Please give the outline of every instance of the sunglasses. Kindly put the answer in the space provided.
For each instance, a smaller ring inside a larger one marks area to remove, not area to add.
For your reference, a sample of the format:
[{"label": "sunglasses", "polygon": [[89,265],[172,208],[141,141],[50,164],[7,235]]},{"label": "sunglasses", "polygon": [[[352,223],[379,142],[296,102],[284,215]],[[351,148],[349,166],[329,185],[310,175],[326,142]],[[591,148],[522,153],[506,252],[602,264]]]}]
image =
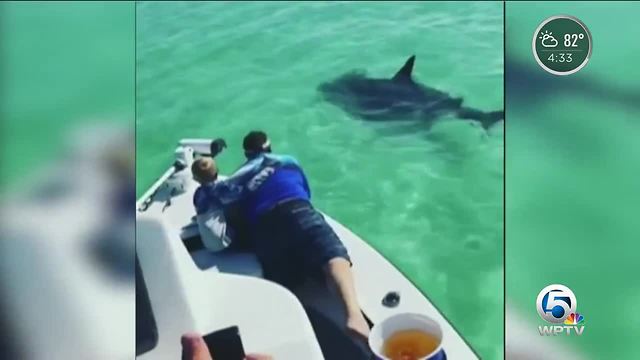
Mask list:
[{"label": "sunglasses", "polygon": [[259,154],[260,153],[267,152],[265,153],[270,153],[272,152],[271,145],[267,142],[266,146],[264,146],[262,151],[246,151],[244,152],[246,157],[249,158],[253,157]]}]

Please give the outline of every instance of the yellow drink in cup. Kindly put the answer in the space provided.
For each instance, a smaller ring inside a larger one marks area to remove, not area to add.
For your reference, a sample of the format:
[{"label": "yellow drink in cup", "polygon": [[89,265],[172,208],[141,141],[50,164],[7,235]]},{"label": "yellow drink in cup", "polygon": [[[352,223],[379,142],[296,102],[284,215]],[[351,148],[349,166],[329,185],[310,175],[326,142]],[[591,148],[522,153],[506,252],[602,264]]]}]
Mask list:
[{"label": "yellow drink in cup", "polygon": [[440,325],[434,320],[425,315],[412,313],[404,313],[394,315],[373,326],[369,338],[369,345],[371,350],[379,359],[386,360],[435,360],[441,356],[443,334]]}]

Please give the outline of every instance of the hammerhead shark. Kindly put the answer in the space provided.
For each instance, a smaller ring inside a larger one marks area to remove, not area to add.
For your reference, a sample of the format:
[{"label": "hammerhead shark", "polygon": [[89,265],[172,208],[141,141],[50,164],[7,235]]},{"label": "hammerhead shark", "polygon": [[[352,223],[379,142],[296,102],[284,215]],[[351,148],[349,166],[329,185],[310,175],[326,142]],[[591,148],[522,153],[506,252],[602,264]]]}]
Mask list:
[{"label": "hammerhead shark", "polygon": [[451,115],[461,119],[474,120],[480,122],[483,127],[487,128],[504,118],[504,110],[487,112],[463,106],[463,99],[459,97],[451,97],[448,93],[420,84],[413,79],[412,73],[416,55],[412,55],[391,79],[384,79],[368,78],[364,74],[355,72],[348,73],[334,80],[320,85],[318,89],[323,96],[325,100],[341,108],[351,115],[370,121],[389,120],[420,119],[431,123],[443,116]]}]

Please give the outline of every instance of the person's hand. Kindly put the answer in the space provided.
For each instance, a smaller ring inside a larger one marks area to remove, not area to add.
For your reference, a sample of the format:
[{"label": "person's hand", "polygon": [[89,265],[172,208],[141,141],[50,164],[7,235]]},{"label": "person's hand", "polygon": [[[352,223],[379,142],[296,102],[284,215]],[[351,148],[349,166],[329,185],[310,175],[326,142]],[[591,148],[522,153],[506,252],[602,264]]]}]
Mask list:
[{"label": "person's hand", "polygon": [[248,354],[245,358],[245,360],[273,360],[273,358],[272,357],[268,355],[256,354]]},{"label": "person's hand", "polygon": [[213,360],[210,353],[208,348],[203,338],[199,334],[193,333],[183,334],[181,338],[182,352],[181,360]]},{"label": "person's hand", "polygon": [[218,138],[214,140],[213,140],[210,146],[211,156],[212,157],[217,156],[221,151],[222,153],[223,149],[227,147],[226,141],[222,138]]},{"label": "person's hand", "polygon": [[[193,333],[189,333],[181,336],[182,352],[182,360],[214,360],[211,355],[207,346],[203,338],[199,334]],[[272,356],[261,354],[247,354],[244,360],[273,360]]]}]

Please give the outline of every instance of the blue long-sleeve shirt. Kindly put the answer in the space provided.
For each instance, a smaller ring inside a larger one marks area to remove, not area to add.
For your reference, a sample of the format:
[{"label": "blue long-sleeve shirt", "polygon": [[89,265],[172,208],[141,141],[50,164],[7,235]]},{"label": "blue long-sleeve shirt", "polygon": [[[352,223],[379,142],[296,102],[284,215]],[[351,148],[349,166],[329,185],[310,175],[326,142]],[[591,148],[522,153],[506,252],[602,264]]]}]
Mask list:
[{"label": "blue long-sleeve shirt", "polygon": [[311,195],[307,180],[302,169],[296,159],[290,156],[264,153],[248,161],[227,179],[212,184],[204,185],[197,189],[194,195],[194,204],[199,215],[214,206],[227,205],[238,201],[242,202],[248,220],[255,223],[260,215],[267,211],[283,200],[293,199],[310,200]]}]

